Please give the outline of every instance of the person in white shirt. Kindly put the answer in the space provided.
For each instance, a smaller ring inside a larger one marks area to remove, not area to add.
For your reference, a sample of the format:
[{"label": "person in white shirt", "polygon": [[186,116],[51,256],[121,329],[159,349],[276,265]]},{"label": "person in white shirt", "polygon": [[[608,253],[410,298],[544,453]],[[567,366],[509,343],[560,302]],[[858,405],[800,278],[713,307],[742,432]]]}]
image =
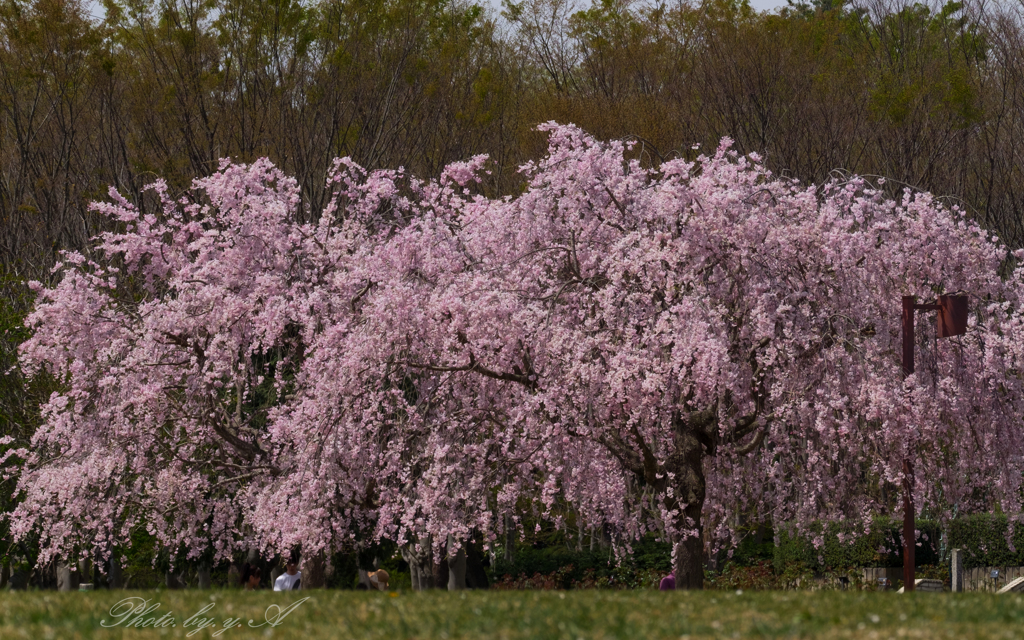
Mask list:
[{"label": "person in white shirt", "polygon": [[289,560],[286,566],[286,572],[280,575],[276,580],[274,584],[274,591],[295,590],[300,588],[301,573],[297,569],[297,560],[293,555]]}]

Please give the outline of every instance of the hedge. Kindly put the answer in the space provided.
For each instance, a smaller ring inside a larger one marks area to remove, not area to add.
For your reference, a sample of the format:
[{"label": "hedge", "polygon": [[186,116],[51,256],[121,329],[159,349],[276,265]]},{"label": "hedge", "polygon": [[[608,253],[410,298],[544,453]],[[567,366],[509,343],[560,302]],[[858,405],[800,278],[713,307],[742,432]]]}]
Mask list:
[{"label": "hedge", "polygon": [[552,546],[540,548],[526,545],[516,547],[513,562],[508,562],[499,555],[491,571],[491,579],[497,583],[507,576],[513,578],[524,575],[530,577],[536,574],[547,575],[558,573],[561,588],[567,588],[586,579],[609,579],[612,584],[633,582],[638,573],[653,571],[665,574],[671,571],[671,548],[668,543],[656,541],[652,535],[632,544],[633,554],[618,564],[610,549],[573,551],[563,546]]},{"label": "hedge", "polygon": [[964,549],[964,568],[991,566],[1024,566],[1024,524],[1017,523],[1012,534],[1013,550],[1007,542],[1009,522],[1007,516],[1002,514],[978,514],[959,518],[952,521],[949,528],[949,547]]},{"label": "hedge", "polygon": [[[818,573],[857,567],[899,567],[903,566],[902,549],[902,522],[889,518],[875,518],[868,535],[863,535],[858,528],[846,523],[831,523],[825,526],[824,543],[821,548],[815,549],[809,537],[796,534],[793,529],[779,528],[778,533],[778,543],[775,549],[774,563],[776,571],[781,572],[791,565],[799,565]],[[918,520],[915,525],[919,533],[915,555],[915,566],[934,565],[940,562],[939,542],[941,533],[939,523],[928,520]],[[844,542],[839,541],[839,533],[845,533],[850,537]],[[820,524],[812,528],[813,532],[820,533],[822,529]]]},{"label": "hedge", "polygon": [[[828,525],[823,548],[815,550],[807,537],[793,535],[792,530],[780,529],[778,538],[779,543],[775,550],[775,569],[780,572],[789,564],[800,564],[816,572],[853,567],[902,567],[901,540],[902,522],[888,518],[880,518],[873,521],[871,533],[867,536],[855,536],[853,540],[844,544],[838,542],[838,532],[856,533],[852,527],[834,524]],[[1009,518],[1004,514],[975,514],[954,519],[949,523],[947,547],[964,549],[964,568],[995,566],[1024,566],[1024,524],[1015,525],[1011,538],[1012,546],[1008,543]],[[937,522],[919,519],[915,524],[921,533],[915,555],[916,565],[921,566],[941,563],[939,544],[941,529]]]}]

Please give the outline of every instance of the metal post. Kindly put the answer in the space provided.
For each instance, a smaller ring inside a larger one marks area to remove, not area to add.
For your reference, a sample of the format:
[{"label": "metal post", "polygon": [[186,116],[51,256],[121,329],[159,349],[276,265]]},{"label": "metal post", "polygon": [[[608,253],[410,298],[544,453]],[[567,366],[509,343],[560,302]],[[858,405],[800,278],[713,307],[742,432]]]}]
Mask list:
[{"label": "metal post", "polygon": [[910,592],[915,590],[915,548],[916,544],[915,523],[915,516],[913,500],[913,468],[909,456],[903,460],[904,480],[904,522],[903,526],[904,548],[904,566],[903,570],[904,586],[904,592]]},{"label": "metal post", "polygon": [[914,373],[914,351],[915,331],[914,324],[915,296],[903,296],[902,301],[903,309],[902,313],[903,361],[903,370],[905,376]]},{"label": "metal post", "polygon": [[[909,450],[903,462],[904,478],[904,524],[903,528],[904,546],[904,593],[915,591],[915,553],[916,535],[915,518],[913,502],[913,485],[912,464],[909,460]],[[902,316],[903,340],[903,370],[905,376],[914,373],[914,320],[915,296],[904,296],[902,300],[903,308]]]},{"label": "metal post", "polygon": [[958,549],[953,549],[951,553],[951,590],[954,592],[964,592],[963,568],[962,550]]}]

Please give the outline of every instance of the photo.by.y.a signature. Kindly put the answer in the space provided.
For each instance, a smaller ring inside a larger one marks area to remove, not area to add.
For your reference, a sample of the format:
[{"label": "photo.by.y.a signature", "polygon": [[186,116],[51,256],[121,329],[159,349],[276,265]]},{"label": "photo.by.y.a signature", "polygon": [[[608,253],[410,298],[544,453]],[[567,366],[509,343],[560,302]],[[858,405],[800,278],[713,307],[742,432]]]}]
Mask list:
[{"label": "photo.by.y.a signature", "polygon": [[[231,629],[247,627],[251,628],[276,627],[290,614],[309,598],[308,596],[289,604],[283,608],[276,604],[269,605],[262,621],[250,619],[245,623],[242,618],[227,617],[220,621],[210,612],[216,605],[215,601],[210,603],[180,623],[188,632],[185,637],[190,637],[205,629],[211,630],[213,636],[217,637]],[[161,603],[135,596],[122,599],[111,607],[109,614],[113,619],[102,619],[100,625],[107,628],[119,627],[126,628],[146,628],[161,629],[178,627],[179,622],[172,611],[160,614]]]}]

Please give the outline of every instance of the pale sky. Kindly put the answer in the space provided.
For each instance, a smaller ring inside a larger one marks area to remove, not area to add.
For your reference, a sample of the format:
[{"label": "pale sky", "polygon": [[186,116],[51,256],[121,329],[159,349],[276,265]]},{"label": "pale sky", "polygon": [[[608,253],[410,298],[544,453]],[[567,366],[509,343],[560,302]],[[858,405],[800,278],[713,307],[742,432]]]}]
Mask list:
[{"label": "pale sky", "polygon": [[786,5],[785,0],[780,1],[774,0],[750,0],[750,5],[755,9],[759,11],[770,11]]}]

